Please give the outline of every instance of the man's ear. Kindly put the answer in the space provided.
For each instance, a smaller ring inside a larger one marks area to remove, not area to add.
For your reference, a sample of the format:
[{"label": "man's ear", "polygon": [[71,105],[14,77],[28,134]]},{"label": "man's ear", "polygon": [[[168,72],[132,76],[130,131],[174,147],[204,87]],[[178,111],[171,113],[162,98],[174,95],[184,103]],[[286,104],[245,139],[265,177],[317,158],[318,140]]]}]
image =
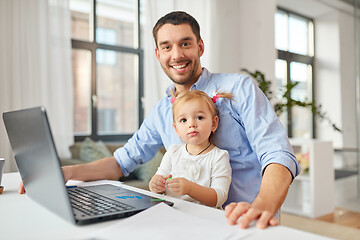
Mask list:
[{"label": "man's ear", "polygon": [[201,57],[203,55],[204,51],[204,43],[202,39],[200,39],[198,44],[199,48],[199,56]]},{"label": "man's ear", "polygon": [[219,117],[218,116],[214,116],[216,117],[213,117],[212,126],[212,132],[215,132],[218,126],[219,121]]},{"label": "man's ear", "polygon": [[156,57],[160,62],[160,56],[158,48],[155,48],[155,53]]}]

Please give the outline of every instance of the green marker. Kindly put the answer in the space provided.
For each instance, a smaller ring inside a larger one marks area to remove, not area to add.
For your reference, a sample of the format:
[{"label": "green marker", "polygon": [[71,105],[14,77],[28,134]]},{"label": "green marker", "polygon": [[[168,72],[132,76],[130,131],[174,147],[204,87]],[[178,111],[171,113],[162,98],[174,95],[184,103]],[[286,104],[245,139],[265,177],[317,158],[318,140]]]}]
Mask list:
[{"label": "green marker", "polygon": [[172,177],[170,177],[165,180],[173,179],[172,178]]},{"label": "green marker", "polygon": [[152,199],[149,201],[165,201],[165,199]]}]

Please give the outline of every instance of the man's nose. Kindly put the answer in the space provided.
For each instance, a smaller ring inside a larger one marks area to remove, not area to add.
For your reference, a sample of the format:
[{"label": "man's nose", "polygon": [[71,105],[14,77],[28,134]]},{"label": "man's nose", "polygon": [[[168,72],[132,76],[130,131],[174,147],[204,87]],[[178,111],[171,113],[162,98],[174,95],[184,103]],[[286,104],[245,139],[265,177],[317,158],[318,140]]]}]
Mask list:
[{"label": "man's nose", "polygon": [[173,60],[177,60],[182,58],[184,57],[184,53],[180,46],[175,46],[174,48],[173,46],[172,56]]}]

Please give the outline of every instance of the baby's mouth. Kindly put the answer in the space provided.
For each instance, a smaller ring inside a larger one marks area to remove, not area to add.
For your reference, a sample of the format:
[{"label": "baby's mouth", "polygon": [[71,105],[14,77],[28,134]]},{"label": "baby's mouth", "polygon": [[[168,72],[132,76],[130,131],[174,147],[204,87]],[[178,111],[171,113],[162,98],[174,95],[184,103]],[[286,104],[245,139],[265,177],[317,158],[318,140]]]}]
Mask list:
[{"label": "baby's mouth", "polygon": [[193,131],[187,134],[190,136],[193,136],[198,134],[198,132],[197,131]]}]

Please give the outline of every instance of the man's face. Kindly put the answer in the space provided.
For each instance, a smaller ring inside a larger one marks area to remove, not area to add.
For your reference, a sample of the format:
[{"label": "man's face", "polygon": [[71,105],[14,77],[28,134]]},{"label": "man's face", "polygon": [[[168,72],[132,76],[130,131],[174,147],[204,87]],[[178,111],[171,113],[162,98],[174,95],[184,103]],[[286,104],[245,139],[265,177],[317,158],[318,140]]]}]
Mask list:
[{"label": "man's face", "polygon": [[160,63],[164,71],[170,79],[174,82],[177,89],[180,88],[184,90],[189,90],[192,85],[197,81],[202,71],[200,59],[204,51],[204,45],[202,39],[198,42],[189,24],[171,25],[173,24],[164,24],[159,30],[157,34],[157,47],[155,50],[156,56]]}]

